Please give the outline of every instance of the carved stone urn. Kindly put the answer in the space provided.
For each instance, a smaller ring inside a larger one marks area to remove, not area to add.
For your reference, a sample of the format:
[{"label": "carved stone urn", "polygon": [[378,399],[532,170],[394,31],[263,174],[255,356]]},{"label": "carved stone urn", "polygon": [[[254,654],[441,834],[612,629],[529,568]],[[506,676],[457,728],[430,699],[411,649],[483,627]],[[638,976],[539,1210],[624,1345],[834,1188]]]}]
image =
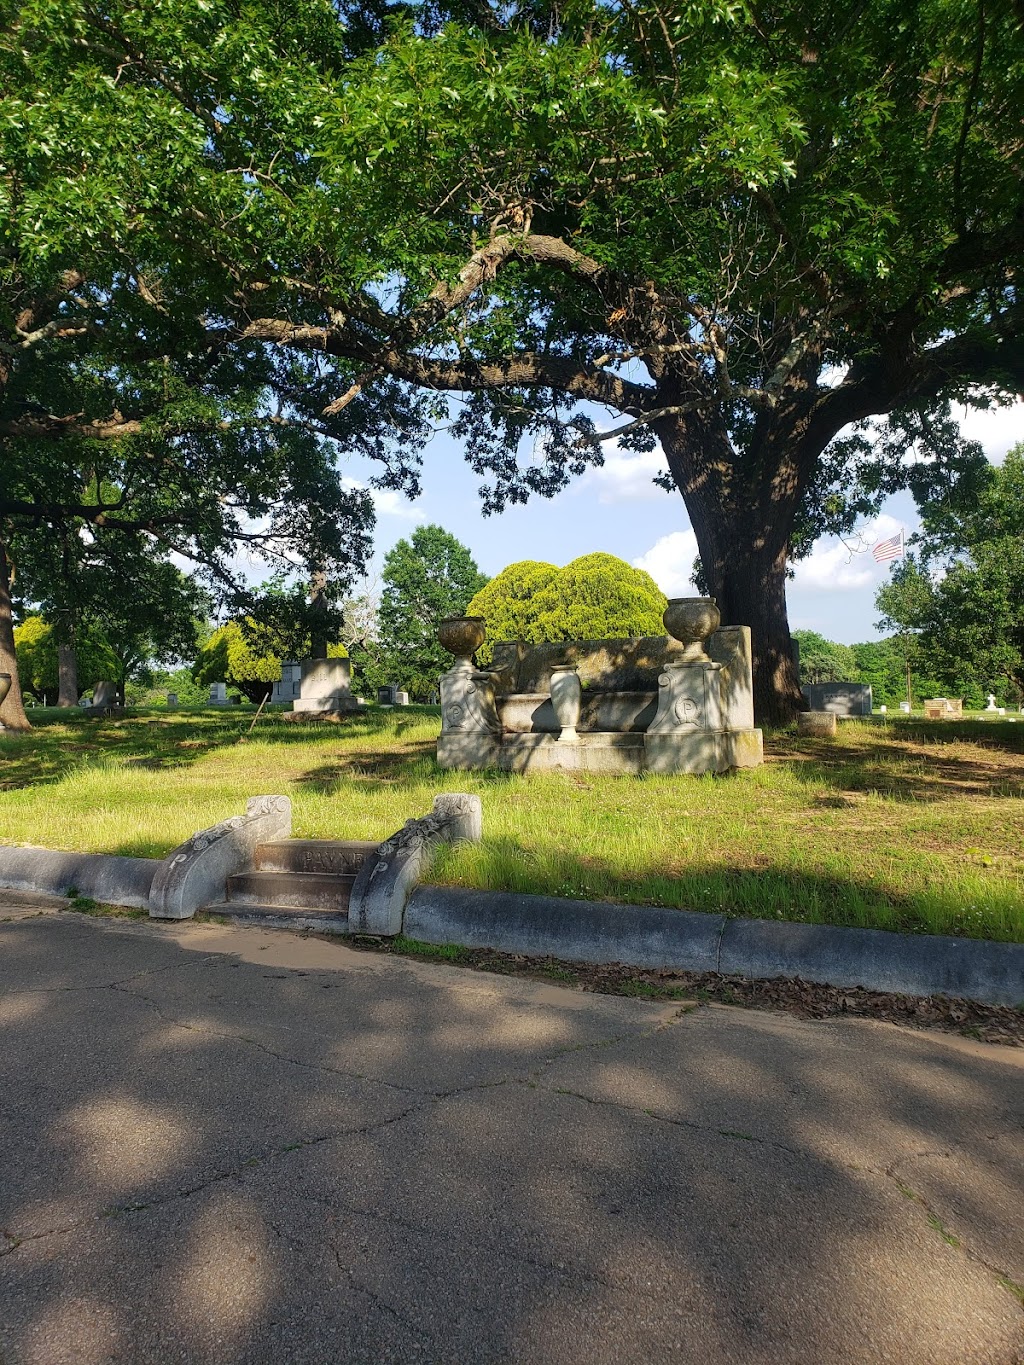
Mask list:
[{"label": "carved stone urn", "polygon": [[580,717],[582,697],[582,687],[575,664],[555,665],[551,670],[550,691],[552,705],[560,726],[559,742],[575,743],[578,738],[576,727]]},{"label": "carved stone urn", "polygon": [[721,616],[714,598],[708,597],[670,599],[663,614],[663,620],[667,633],[685,646],[680,663],[687,664],[711,663],[710,659],[705,650],[704,643],[709,636],[717,630],[721,622]]},{"label": "carved stone urn", "polygon": [[465,668],[471,667],[472,656],[483,643],[486,637],[486,629],[485,618],[474,616],[462,616],[444,619],[438,627],[437,637],[443,648],[456,657],[458,666]]}]

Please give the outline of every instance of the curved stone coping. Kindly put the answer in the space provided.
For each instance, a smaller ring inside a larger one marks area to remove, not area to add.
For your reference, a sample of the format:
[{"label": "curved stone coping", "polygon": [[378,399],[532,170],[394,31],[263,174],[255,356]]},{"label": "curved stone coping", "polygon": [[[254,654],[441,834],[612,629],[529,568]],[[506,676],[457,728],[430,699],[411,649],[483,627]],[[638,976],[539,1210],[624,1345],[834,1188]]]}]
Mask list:
[{"label": "curved stone coping", "polygon": [[227,878],[249,869],[253,864],[256,847],[261,843],[288,838],[291,833],[291,803],[288,797],[271,795],[249,798],[245,815],[231,818],[194,835],[165,858],[160,864],[153,880],[149,901],[150,917],[173,919],[189,918],[200,908],[224,901]]},{"label": "curved stone coping", "polygon": [[407,937],[435,944],[451,944],[598,963],[618,962],[648,969],[661,968],[740,975],[752,978],[797,977],[813,982],[921,996],[941,994],[1014,1007],[1024,1003],[1024,945],[925,935],[906,935],[877,930],[728,918],[715,914],[421,885],[410,893],[402,930]]},{"label": "curved stone coping", "polygon": [[0,846],[0,888],[65,895],[72,891],[103,903],[139,908],[148,907],[151,885],[161,864],[158,860],[103,854],[53,850],[45,848]]},{"label": "curved stone coping", "polygon": [[395,935],[402,931],[403,917],[409,896],[429,862],[430,849],[439,842],[479,841],[482,836],[482,804],[477,795],[445,793],[435,797],[430,815],[409,821],[366,859],[353,884],[349,904],[349,932],[376,935]]}]

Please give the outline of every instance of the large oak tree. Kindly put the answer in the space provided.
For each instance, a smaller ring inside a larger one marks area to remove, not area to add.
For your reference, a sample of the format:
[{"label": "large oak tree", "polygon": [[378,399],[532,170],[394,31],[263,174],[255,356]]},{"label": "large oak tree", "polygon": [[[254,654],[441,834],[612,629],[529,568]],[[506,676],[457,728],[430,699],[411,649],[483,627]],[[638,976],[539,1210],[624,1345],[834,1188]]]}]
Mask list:
[{"label": "large oak tree", "polygon": [[[415,490],[420,448],[447,395],[489,508],[556,490],[599,457],[603,439],[662,444],[668,484],[682,494],[697,537],[704,578],[727,620],[753,626],[758,712],[782,719],[799,701],[785,606],[786,567],[817,532],[839,527],[907,472],[898,451],[883,468],[849,426],[889,417],[928,453],[933,415],[951,398],[982,402],[1024,389],[1022,322],[1024,42],[1010,0],[802,0],[773,4],[577,1],[520,6],[396,7],[342,20],[327,0],[283,0],[257,9],[216,0],[159,7],[41,0],[8,11],[19,84],[48,82],[44,106],[94,93],[94,136],[145,149],[107,170],[105,211],[125,263],[148,257],[166,276],[196,279],[209,294],[204,324],[218,344],[277,347],[299,357],[290,401],[321,432],[373,434],[385,482]],[[587,403],[621,416],[600,433]],[[90,205],[97,179],[86,166],[76,177]]]}]

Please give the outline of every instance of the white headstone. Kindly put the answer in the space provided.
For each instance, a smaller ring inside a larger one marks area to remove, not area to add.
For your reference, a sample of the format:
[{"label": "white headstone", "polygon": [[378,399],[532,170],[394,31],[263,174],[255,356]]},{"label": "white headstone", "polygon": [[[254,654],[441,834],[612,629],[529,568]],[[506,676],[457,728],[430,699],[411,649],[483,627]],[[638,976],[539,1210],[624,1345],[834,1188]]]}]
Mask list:
[{"label": "white headstone", "polygon": [[989,712],[995,712],[997,709],[995,703],[995,694],[988,694],[987,699],[988,703],[985,710]]},{"label": "white headstone", "polygon": [[911,704],[906,701],[901,701],[899,704],[900,711],[905,714],[909,714],[911,710]]}]

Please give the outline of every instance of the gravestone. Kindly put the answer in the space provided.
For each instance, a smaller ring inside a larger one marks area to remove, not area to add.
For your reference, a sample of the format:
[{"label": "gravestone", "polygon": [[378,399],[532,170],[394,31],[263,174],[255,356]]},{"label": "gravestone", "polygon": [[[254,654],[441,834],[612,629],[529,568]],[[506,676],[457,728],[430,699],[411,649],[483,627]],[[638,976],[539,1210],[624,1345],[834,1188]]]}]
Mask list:
[{"label": "gravestone", "polygon": [[870,716],[873,708],[873,693],[870,685],[845,682],[829,682],[805,685],[801,690],[808,702],[811,712],[829,712],[841,716]]},{"label": "gravestone", "polygon": [[348,658],[306,659],[299,665],[301,672],[299,696],[292,702],[293,712],[328,714],[357,710],[358,704],[350,689],[351,666]]},{"label": "gravestone", "polygon": [[177,708],[179,701],[178,695],[174,692],[168,692],[167,697],[167,708],[172,709]]},{"label": "gravestone", "polygon": [[911,710],[911,704],[906,701],[901,701],[899,704],[900,711],[905,714],[910,714]]},{"label": "gravestone", "polygon": [[227,690],[227,685],[222,682],[210,683],[209,698],[209,704],[221,706],[230,705]]},{"label": "gravestone", "polygon": [[925,717],[931,719],[946,718],[962,715],[962,698],[933,698],[924,700]]},{"label": "gravestone", "polygon": [[281,678],[274,682],[270,699],[272,704],[291,704],[301,695],[301,664],[296,661],[283,661],[281,665]]},{"label": "gravestone", "polygon": [[987,705],[985,709],[988,712],[995,712],[997,711],[995,694],[987,694]]},{"label": "gravestone", "polygon": [[837,733],[837,714],[833,711],[810,711],[798,713],[798,735],[811,737],[834,738]]},{"label": "gravestone", "polygon": [[378,688],[377,703],[382,706],[409,706],[409,694],[392,684]]}]

